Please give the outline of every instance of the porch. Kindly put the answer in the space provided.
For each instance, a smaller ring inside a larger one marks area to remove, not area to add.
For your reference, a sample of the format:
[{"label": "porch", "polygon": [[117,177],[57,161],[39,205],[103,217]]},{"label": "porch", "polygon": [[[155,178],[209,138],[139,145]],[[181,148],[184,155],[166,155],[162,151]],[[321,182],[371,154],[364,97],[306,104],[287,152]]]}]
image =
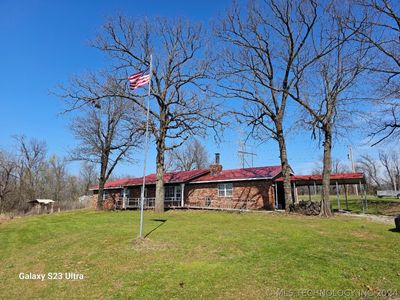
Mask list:
[{"label": "porch", "polygon": [[[165,208],[169,208],[173,209],[177,208],[200,209],[207,209],[214,210],[212,209],[225,210],[236,210],[240,211],[247,210],[252,210],[256,209],[256,201],[247,199],[248,200],[232,198],[222,200],[213,200],[209,197],[202,198],[195,201],[192,200],[190,204],[186,204],[182,203],[182,199],[175,197],[169,197],[164,199],[164,204]],[[115,203],[115,209],[140,209],[141,198],[127,198],[119,197]],[[153,209],[155,205],[155,198],[144,198],[144,209]]]},{"label": "porch", "polygon": [[[120,197],[116,200],[115,207],[117,209],[139,209],[141,204],[141,198],[130,198]],[[164,204],[166,208],[175,207],[182,207],[182,199],[177,197],[168,197],[164,199]],[[155,205],[155,198],[144,198],[144,209],[153,209]]]},{"label": "porch", "polygon": [[195,197],[191,196],[189,201],[184,207],[189,209],[222,210],[242,211],[251,210],[257,210],[257,203],[256,199],[247,198],[231,197],[213,197],[209,196],[203,197]]}]

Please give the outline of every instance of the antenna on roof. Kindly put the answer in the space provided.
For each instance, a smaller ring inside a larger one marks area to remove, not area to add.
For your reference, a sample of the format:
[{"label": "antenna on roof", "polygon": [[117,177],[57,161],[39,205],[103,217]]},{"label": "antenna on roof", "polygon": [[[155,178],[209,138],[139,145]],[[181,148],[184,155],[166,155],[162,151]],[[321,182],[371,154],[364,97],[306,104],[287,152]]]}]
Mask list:
[{"label": "antenna on roof", "polygon": [[[245,142],[243,138],[243,131],[240,127],[239,129],[239,143],[238,156],[239,160],[240,168],[250,167],[254,167],[254,156],[257,156],[257,154],[253,152],[247,151],[246,152],[246,147]],[[246,158],[246,156],[250,156],[250,164],[249,162]]]}]

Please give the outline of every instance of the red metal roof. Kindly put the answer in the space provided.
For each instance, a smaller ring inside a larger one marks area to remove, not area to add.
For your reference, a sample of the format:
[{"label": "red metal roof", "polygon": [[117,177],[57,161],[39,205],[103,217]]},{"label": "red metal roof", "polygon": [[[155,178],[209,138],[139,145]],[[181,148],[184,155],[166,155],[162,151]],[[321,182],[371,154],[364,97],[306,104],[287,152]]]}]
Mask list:
[{"label": "red metal roof", "polygon": [[[365,178],[364,173],[335,173],[331,174],[330,179],[332,181],[349,182],[360,181],[363,183],[365,182]],[[311,184],[314,182],[318,182],[322,181],[322,175],[318,174],[314,175],[301,175],[291,176],[291,181],[296,182],[304,182],[302,183],[310,182]],[[283,181],[283,177],[281,177],[274,180],[279,182]]]},{"label": "red metal roof", "polygon": [[[265,167],[259,167],[228,170],[223,170],[219,175],[212,176],[209,169],[186,171],[172,172],[164,174],[164,182],[168,184],[169,183],[198,182],[218,181],[241,180],[256,179],[269,178],[273,178],[281,173],[281,166],[267,166]],[[106,189],[119,188],[125,186],[130,186],[141,185],[143,181],[143,177],[138,178],[129,178],[116,180],[108,182],[104,185]],[[156,174],[154,173],[146,176],[146,184],[156,184]],[[99,186],[95,186],[90,190],[97,190]]]},{"label": "red metal roof", "polygon": [[[204,169],[200,170],[184,171],[164,173],[164,183],[180,183],[189,181],[197,177],[205,174],[209,172],[209,169]],[[141,185],[143,182],[143,177],[138,178],[129,178],[116,180],[105,183],[105,188],[119,188],[124,186],[128,186]],[[145,179],[146,179],[146,184],[156,184],[156,175],[154,172],[153,174],[147,175]],[[90,188],[93,190],[97,190],[99,186],[94,186],[96,187]]]},{"label": "red metal roof", "polygon": [[259,167],[238,169],[228,170],[224,170],[219,174],[213,176],[209,173],[190,181],[193,182],[204,182],[238,180],[258,179],[267,178],[272,178],[278,175],[281,171],[281,166],[267,166],[265,167]]}]

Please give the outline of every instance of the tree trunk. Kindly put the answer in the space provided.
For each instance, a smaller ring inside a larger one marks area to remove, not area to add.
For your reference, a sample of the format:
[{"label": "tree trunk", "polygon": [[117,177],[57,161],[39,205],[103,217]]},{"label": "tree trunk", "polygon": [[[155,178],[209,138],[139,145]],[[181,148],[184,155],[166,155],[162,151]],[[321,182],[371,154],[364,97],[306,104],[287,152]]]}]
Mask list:
[{"label": "tree trunk", "polygon": [[105,176],[107,166],[106,163],[108,161],[108,157],[102,155],[101,161],[102,160],[100,168],[100,174],[98,183],[99,187],[97,202],[96,209],[99,210],[103,210],[103,197],[105,182],[106,182],[105,178],[106,174]]},{"label": "tree trunk", "polygon": [[164,212],[164,200],[165,196],[164,185],[164,165],[165,143],[165,139],[161,137],[163,135],[161,134],[160,133],[160,137],[157,141],[157,146],[156,169],[156,190],[155,207],[155,211],[156,213],[160,213]]},{"label": "tree trunk", "polygon": [[289,209],[289,205],[294,202],[293,201],[291,189],[290,176],[290,171],[291,173],[290,167],[288,161],[287,152],[284,134],[283,131],[282,126],[278,125],[277,126],[277,138],[279,146],[280,156],[282,171],[282,175],[284,180],[283,182],[285,201],[285,210],[288,211]]},{"label": "tree trunk", "polygon": [[97,198],[96,209],[99,210],[103,210],[103,201],[104,185],[104,179],[101,183],[101,180],[99,180],[99,188]]},{"label": "tree trunk", "polygon": [[331,164],[331,156],[332,138],[332,134],[331,130],[328,125],[324,130],[324,146],[323,161],[322,184],[321,207],[320,216],[328,217],[332,217],[332,212],[330,206],[329,194],[330,186]]}]

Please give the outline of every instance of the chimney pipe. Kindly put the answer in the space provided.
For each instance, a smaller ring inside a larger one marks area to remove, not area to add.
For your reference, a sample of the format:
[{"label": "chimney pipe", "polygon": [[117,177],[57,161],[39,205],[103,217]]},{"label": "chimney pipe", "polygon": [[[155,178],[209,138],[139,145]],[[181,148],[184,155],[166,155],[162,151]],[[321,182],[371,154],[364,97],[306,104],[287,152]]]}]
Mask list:
[{"label": "chimney pipe", "polygon": [[215,153],[215,164],[220,164],[220,153]]}]

